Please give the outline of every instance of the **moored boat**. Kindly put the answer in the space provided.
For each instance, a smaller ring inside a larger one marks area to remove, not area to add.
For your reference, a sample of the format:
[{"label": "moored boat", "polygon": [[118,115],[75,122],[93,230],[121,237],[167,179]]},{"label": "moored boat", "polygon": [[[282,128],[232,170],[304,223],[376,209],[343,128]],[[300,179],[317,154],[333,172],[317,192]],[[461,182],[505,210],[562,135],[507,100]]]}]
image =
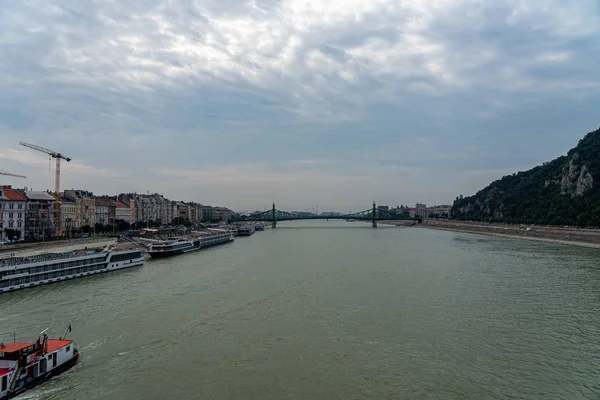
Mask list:
[{"label": "moored boat", "polygon": [[200,239],[192,237],[187,238],[183,237],[170,237],[170,238],[152,243],[148,252],[151,257],[155,258],[171,256],[185,253],[201,249],[200,248]]},{"label": "moored boat", "polygon": [[0,293],[76,278],[142,265],[145,259],[139,250],[125,250],[116,248],[114,244],[110,244],[103,249],[91,250],[78,250],[66,252],[48,253],[32,256],[0,258]]},{"label": "moored boat", "polygon": [[196,232],[196,236],[186,237],[174,237],[152,243],[148,252],[149,255],[154,258],[164,257],[176,255],[198,250],[215,245],[229,242],[234,240],[233,233],[219,230],[217,233],[215,229],[215,232]]},{"label": "moored boat", "polygon": [[234,237],[235,236],[238,236],[238,227],[235,225],[222,225],[218,228],[226,232],[232,233]]},{"label": "moored boat", "polygon": [[[4,400],[14,397],[46,380],[67,370],[74,366],[79,358],[79,352],[74,342],[65,338],[49,339],[45,329],[35,343],[14,341],[9,343],[0,343],[0,400]],[[71,330],[70,324],[66,332]]]},{"label": "moored boat", "polygon": [[255,233],[255,229],[256,230],[254,225],[245,225],[238,228],[238,232],[239,236],[249,236]]},{"label": "moored boat", "polygon": [[220,244],[226,243],[230,242],[234,240],[234,234],[231,232],[226,232],[222,233],[215,233],[203,236],[200,239],[200,248],[205,248]]}]

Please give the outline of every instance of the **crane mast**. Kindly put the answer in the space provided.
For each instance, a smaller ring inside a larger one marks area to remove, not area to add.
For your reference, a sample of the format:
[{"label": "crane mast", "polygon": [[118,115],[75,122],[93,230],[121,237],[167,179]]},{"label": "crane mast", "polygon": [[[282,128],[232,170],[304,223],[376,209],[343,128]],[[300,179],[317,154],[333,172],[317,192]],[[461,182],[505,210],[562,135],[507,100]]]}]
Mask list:
[{"label": "crane mast", "polygon": [[56,152],[40,146],[23,142],[21,142],[18,144],[49,155],[56,160],[55,187],[55,193],[54,220],[55,230],[60,232],[60,160],[63,159],[70,163],[71,158],[65,156],[58,152]]}]

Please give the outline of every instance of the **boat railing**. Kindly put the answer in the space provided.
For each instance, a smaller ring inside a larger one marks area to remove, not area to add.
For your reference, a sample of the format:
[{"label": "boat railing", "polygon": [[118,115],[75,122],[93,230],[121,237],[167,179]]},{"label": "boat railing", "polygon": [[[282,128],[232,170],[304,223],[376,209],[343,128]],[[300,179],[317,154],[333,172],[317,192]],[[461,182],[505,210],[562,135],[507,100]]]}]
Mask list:
[{"label": "boat railing", "polygon": [[0,267],[6,267],[26,264],[51,261],[65,259],[93,254],[98,254],[93,251],[89,250],[76,250],[71,252],[61,253],[52,253],[21,257],[12,257],[8,258],[0,259]]}]

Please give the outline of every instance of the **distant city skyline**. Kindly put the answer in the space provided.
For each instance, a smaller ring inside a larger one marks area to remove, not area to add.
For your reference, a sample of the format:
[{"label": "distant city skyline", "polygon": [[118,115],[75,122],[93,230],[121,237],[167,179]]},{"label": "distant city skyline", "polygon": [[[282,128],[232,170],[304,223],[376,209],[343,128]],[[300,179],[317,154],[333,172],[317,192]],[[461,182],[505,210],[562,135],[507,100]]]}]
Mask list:
[{"label": "distant city skyline", "polygon": [[0,170],[26,175],[27,179],[0,177],[0,184],[54,191],[54,173],[45,156],[18,145],[20,140],[49,148],[73,158],[62,166],[62,188],[84,189],[101,194],[156,192],[175,199],[225,206],[235,210],[260,210],[274,203],[283,210],[365,210],[374,202],[384,205],[451,204],[457,196],[474,194],[492,181],[564,155],[582,136],[600,126],[600,85],[597,78],[600,67],[600,13],[597,0],[545,1],[543,7],[536,0],[481,2],[469,0],[402,1],[314,0],[199,1],[81,2],[35,0],[2,3],[0,51]]}]

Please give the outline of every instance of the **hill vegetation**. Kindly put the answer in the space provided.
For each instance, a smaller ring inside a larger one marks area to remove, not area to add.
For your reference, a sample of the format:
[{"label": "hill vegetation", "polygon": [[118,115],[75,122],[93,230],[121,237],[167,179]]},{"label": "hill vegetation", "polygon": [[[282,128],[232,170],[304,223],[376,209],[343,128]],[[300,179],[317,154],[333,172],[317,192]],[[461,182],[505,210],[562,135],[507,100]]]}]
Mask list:
[{"label": "hill vegetation", "polygon": [[460,196],[455,200],[451,212],[453,218],[461,220],[471,220],[495,222],[526,223],[557,225],[600,226],[600,129],[589,133],[566,155],[529,170],[506,176],[492,183],[472,196],[464,197]]}]

